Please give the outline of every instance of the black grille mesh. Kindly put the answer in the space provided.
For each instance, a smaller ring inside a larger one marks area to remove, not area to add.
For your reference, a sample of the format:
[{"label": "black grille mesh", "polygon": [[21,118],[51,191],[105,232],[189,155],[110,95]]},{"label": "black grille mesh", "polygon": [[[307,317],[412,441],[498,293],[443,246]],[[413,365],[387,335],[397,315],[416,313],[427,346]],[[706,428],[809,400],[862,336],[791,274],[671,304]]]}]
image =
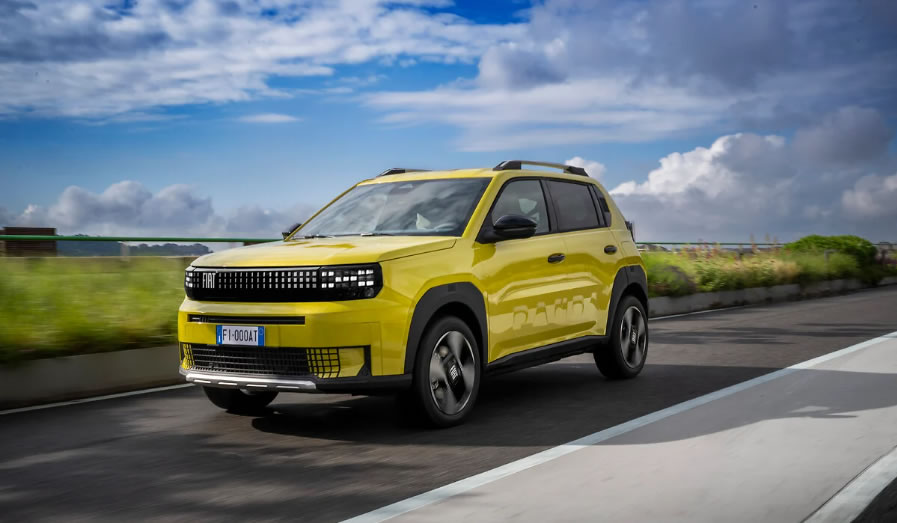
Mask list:
[{"label": "black grille mesh", "polygon": [[252,347],[236,346],[218,346],[191,344],[184,344],[185,367],[191,370],[223,374],[288,377],[305,376],[315,376],[321,378],[331,378],[338,377],[340,370],[339,348]]}]

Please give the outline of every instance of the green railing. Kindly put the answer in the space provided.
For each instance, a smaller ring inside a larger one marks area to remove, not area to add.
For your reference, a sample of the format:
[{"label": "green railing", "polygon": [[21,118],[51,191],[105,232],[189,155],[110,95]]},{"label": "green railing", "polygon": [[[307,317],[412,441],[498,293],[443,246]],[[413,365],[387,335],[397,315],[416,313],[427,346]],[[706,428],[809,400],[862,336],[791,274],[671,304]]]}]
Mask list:
[{"label": "green railing", "polygon": [[[0,235],[0,241],[97,241],[146,243],[258,243],[278,241],[282,238],[205,238],[183,237],[142,237],[120,236],[64,236],[42,235]],[[760,246],[770,246],[783,245],[780,243],[771,243],[746,241],[740,242],[710,242],[704,241],[682,242],[674,242],[660,241],[658,242],[635,242],[640,245],[662,245],[679,246],[696,245],[743,246],[755,245]]]},{"label": "green railing", "polygon": [[94,236],[65,236],[43,235],[0,235],[0,241],[102,241],[117,242],[170,243],[257,243],[275,241],[280,239],[252,238],[195,238],[173,237],[141,237],[119,236],[106,236],[102,237]]}]

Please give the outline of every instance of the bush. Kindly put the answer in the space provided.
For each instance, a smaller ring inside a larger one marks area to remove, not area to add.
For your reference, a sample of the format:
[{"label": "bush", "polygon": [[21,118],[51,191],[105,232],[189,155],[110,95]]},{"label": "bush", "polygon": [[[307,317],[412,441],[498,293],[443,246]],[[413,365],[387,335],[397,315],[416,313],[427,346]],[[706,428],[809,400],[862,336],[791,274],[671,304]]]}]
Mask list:
[{"label": "bush", "polygon": [[852,256],[861,265],[873,264],[876,260],[877,248],[867,240],[854,235],[831,236],[810,235],[786,245],[786,249],[795,252],[811,252],[822,253],[826,250],[831,250]]}]

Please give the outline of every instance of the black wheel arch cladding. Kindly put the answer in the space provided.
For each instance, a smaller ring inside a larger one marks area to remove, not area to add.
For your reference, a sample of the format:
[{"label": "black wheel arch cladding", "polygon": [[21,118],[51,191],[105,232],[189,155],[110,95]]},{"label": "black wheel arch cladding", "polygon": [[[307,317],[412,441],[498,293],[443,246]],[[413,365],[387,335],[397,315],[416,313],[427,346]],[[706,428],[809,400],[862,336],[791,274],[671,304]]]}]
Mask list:
[{"label": "black wheel arch cladding", "polygon": [[466,310],[475,320],[472,325],[468,325],[477,340],[481,362],[485,362],[485,357],[488,345],[488,336],[486,306],[483,294],[472,282],[457,282],[434,287],[428,290],[421,298],[416,305],[413,313],[407,341],[405,355],[404,372],[408,374],[413,373],[415,359],[420,341],[426,328],[432,319],[443,310]]},{"label": "black wheel arch cladding", "polygon": [[643,268],[638,265],[630,265],[619,268],[614,281],[611,298],[608,309],[606,328],[605,333],[610,332],[617,306],[624,295],[633,295],[640,301],[645,308],[645,313],[648,314],[648,291],[646,274]]}]

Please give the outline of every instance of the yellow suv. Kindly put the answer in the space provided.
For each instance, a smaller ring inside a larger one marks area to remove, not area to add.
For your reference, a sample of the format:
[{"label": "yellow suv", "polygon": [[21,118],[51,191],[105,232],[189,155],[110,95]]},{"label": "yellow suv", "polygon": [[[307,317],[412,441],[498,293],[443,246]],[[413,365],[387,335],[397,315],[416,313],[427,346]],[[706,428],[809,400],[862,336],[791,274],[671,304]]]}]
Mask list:
[{"label": "yellow suv", "polygon": [[[593,352],[599,370],[608,378],[634,378],[644,366],[648,345],[646,274],[630,228],[604,188],[579,166],[513,160],[492,168],[444,171],[392,169],[350,188],[305,222],[284,233],[284,240],[214,253],[199,258],[185,271],[186,298],[179,310],[180,371],[188,382],[201,384],[212,403],[230,411],[254,412],[264,408],[279,392],[398,393],[402,402],[435,426],[459,424],[472,411],[482,380],[493,374],[552,361],[575,354]],[[544,169],[523,169],[530,164]]]}]

